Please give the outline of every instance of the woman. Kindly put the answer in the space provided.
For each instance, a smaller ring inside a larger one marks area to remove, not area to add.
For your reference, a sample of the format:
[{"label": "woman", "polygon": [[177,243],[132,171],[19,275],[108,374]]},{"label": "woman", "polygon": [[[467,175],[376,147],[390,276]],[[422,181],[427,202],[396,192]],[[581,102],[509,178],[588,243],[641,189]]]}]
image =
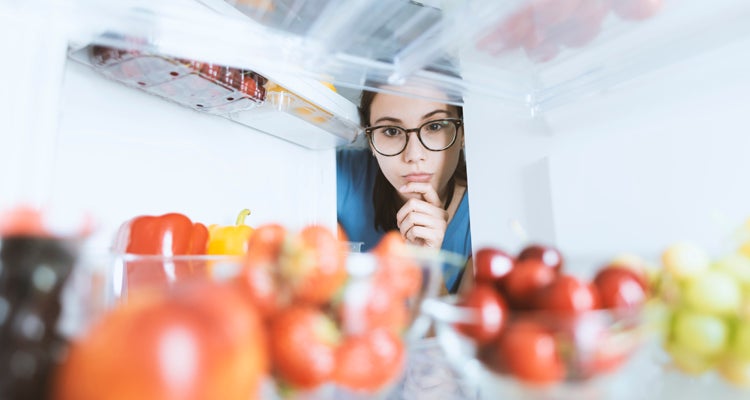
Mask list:
[{"label": "woman", "polygon": [[[461,107],[430,99],[450,100],[446,94],[432,89],[421,89],[408,96],[391,94],[387,91],[396,89],[385,86],[382,92],[365,91],[362,95],[359,111],[369,145],[365,148],[341,148],[337,154],[338,206],[338,221],[351,241],[364,243],[363,250],[367,251],[377,244],[385,232],[396,229],[411,244],[450,251],[471,258],[471,245],[463,126]],[[450,276],[446,276],[446,286],[452,293],[457,289],[460,274],[456,271]]]}]

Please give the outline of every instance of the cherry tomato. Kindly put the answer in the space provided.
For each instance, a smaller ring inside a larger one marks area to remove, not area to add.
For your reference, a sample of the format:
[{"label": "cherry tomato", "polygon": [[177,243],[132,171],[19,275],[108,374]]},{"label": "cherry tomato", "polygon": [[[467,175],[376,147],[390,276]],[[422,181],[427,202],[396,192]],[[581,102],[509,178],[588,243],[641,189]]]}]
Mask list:
[{"label": "cherry tomato", "polygon": [[472,287],[463,299],[459,300],[459,305],[470,309],[476,312],[478,319],[472,323],[457,323],[456,328],[466,335],[472,338],[479,344],[485,344],[491,342],[499,335],[506,323],[508,312],[507,305],[499,293],[491,286],[485,283],[481,283]]},{"label": "cherry tomato", "polygon": [[478,250],[474,258],[474,277],[476,282],[485,282],[494,283],[503,279],[510,271],[513,267],[514,261],[513,257],[507,253],[499,249],[490,247],[485,247]]},{"label": "cherry tomato", "polygon": [[556,270],[556,272],[560,272],[563,265],[563,258],[561,253],[555,248],[538,244],[533,244],[526,247],[518,254],[517,259],[519,261],[530,259],[540,260],[544,264]]},{"label": "cherry tomato", "polygon": [[290,300],[288,295],[285,295],[284,288],[277,283],[272,272],[275,267],[275,264],[267,262],[263,256],[258,256],[256,253],[247,255],[240,273],[233,278],[241,293],[243,293],[265,318],[272,316],[277,310]]},{"label": "cherry tomato", "polygon": [[506,366],[513,376],[528,383],[540,385],[552,384],[560,381],[565,377],[566,369],[553,334],[539,324],[533,321],[520,319],[511,323],[501,337],[499,349],[500,353],[499,358],[504,360]]},{"label": "cherry tomato", "polygon": [[517,262],[514,267],[505,278],[502,285],[502,291],[505,295],[511,307],[519,309],[529,309],[534,308],[537,293],[556,278],[557,274],[555,270],[537,259],[529,259]]},{"label": "cherry tomato", "polygon": [[600,296],[602,308],[628,308],[637,307],[645,303],[647,299],[647,293],[646,288],[633,271],[620,267],[602,268],[595,276],[593,283],[596,286]]},{"label": "cherry tomato", "polygon": [[375,329],[360,335],[347,337],[341,345],[336,349],[336,368],[334,372],[334,381],[344,387],[367,392],[374,392],[380,389],[400,375],[403,369],[405,359],[403,342],[395,333],[382,329]]},{"label": "cherry tomato", "polygon": [[560,275],[539,293],[537,299],[537,304],[541,309],[566,313],[578,313],[595,309],[599,307],[600,303],[598,290],[594,286],[575,277],[568,275]]},{"label": "cherry tomato", "polygon": [[293,305],[279,312],[271,322],[269,334],[270,342],[271,358],[276,372],[283,381],[296,388],[306,389],[315,388],[331,378],[335,367],[335,349],[338,344],[340,336],[334,322],[320,310],[311,306],[303,305]]}]

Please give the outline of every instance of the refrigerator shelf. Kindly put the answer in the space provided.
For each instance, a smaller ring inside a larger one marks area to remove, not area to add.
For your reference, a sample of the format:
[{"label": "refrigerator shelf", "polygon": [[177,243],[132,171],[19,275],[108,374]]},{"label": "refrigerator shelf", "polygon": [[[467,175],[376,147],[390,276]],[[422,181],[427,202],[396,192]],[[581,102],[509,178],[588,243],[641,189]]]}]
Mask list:
[{"label": "refrigerator shelf", "polygon": [[750,34],[750,4],[741,0],[718,0],[709,4],[701,0],[437,0],[424,1],[390,0],[317,0],[197,0],[190,2],[164,0],[156,4],[135,0],[124,0],[104,6],[85,0],[68,0],[89,15],[89,26],[102,26],[151,39],[148,45],[155,52],[209,60],[250,69],[272,79],[278,73],[332,82],[335,86],[356,91],[388,84],[391,90],[407,92],[409,86],[437,85],[456,100],[477,94],[526,113],[539,114],[622,84],[641,75]]}]

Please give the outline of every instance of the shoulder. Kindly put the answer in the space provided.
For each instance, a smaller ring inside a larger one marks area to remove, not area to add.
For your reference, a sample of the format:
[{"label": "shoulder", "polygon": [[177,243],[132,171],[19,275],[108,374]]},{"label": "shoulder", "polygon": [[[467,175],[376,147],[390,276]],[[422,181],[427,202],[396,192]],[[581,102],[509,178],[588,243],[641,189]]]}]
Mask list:
[{"label": "shoulder", "polygon": [[374,158],[371,154],[368,148],[356,148],[345,147],[336,150],[336,158],[337,172],[341,178],[346,177],[359,180],[364,179],[368,176],[373,174],[373,171],[377,168],[377,164]]},{"label": "shoulder", "polygon": [[467,257],[471,255],[472,248],[471,241],[471,235],[468,191],[463,195],[456,211],[447,228],[442,249],[461,254]]}]

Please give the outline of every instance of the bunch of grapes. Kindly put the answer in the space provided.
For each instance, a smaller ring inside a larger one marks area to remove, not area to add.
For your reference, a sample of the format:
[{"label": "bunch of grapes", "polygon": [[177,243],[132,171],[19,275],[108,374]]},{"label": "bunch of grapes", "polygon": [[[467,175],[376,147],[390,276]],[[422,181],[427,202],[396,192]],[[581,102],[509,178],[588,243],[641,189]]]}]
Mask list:
[{"label": "bunch of grapes", "polygon": [[[692,243],[683,242],[672,244],[662,254],[663,269],[659,291],[667,310],[664,343],[664,347],[671,357],[672,364],[679,370],[689,374],[698,375],[710,371],[716,371],[727,381],[737,386],[750,388],[750,240],[745,240],[736,250],[713,260],[704,249]],[[750,219],[744,229],[750,233]]]}]

